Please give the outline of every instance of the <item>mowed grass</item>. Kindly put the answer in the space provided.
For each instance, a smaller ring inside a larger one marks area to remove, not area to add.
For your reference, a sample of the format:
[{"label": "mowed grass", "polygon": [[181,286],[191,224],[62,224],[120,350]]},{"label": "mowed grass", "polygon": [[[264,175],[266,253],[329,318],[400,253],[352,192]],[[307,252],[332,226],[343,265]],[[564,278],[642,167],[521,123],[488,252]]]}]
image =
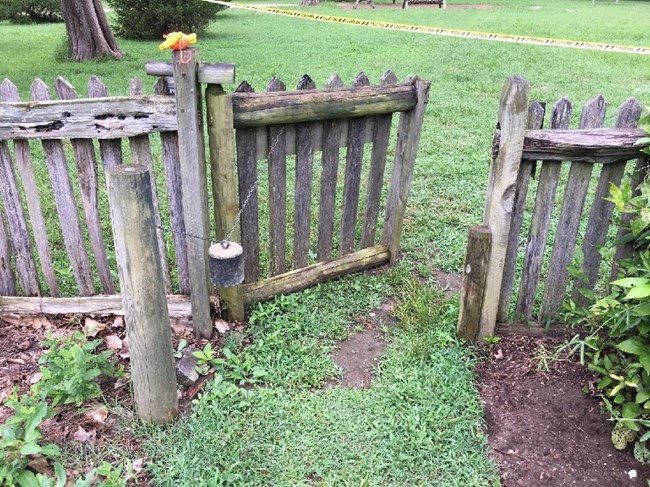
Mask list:
[{"label": "mowed grass", "polygon": [[[480,404],[472,382],[472,354],[453,339],[457,305],[445,301],[431,281],[432,268],[460,271],[468,227],[481,222],[496,109],[501,88],[508,74],[522,74],[531,82],[531,97],[551,103],[564,95],[574,102],[574,127],[584,102],[600,93],[609,101],[608,125],[613,119],[616,107],[631,95],[650,104],[650,70],[647,56],[460,39],[309,21],[230,9],[198,40],[202,59],[211,62],[235,62],[238,82],[246,79],[260,92],[274,74],[282,78],[290,89],[307,72],[320,88],[334,71],[348,83],[363,69],[374,83],[389,68],[402,79],[412,73],[433,81],[406,218],[401,264],[384,275],[359,274],[255,307],[248,331],[254,339],[253,346],[237,352],[267,372],[265,388],[240,389],[229,379],[209,385],[192,415],[166,429],[142,429],[156,485],[490,485],[498,482],[495,467],[487,458]],[[648,46],[648,4],[623,0],[618,6],[604,2],[544,1],[540,10],[530,10],[531,4],[514,0],[497,2],[491,10],[430,9],[342,11],[337,4],[324,3],[309,12],[445,27]],[[26,99],[30,83],[37,75],[50,85],[61,74],[83,93],[90,74],[99,75],[114,95],[127,95],[129,77],[145,78],[145,92],[153,93],[142,68],[146,60],[169,60],[169,54],[158,51],[158,42],[119,41],[126,54],[121,62],[101,61],[82,64],[55,61],[64,35],[63,26],[15,26],[0,24],[5,46],[12,46],[12,60],[1,63],[0,76],[12,79]],[[321,388],[322,382],[340,373],[328,355],[336,341],[352,333],[385,294],[395,297],[400,325],[388,331],[389,346],[371,389],[360,391]],[[579,8],[579,16],[564,10]]]}]

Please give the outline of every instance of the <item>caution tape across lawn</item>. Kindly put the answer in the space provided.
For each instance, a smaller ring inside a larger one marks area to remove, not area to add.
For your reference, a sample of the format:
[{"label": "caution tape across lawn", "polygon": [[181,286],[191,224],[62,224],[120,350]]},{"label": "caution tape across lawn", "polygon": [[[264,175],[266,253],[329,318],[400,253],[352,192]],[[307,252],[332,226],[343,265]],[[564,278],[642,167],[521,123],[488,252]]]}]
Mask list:
[{"label": "caution tape across lawn", "polygon": [[569,40],[551,39],[536,37],[453,29],[415,25],[368,20],[316,14],[270,7],[215,0],[203,0],[233,8],[249,10],[326,22],[377,28],[392,30],[413,32],[444,36],[517,43],[558,47],[639,54],[650,55],[650,47],[632,46]]}]

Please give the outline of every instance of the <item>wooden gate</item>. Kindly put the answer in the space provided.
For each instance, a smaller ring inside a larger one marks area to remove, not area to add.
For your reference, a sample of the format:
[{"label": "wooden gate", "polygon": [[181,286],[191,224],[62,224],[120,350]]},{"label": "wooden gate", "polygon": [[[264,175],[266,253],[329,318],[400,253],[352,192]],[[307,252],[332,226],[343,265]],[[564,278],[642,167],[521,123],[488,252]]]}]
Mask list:
[{"label": "wooden gate", "polygon": [[[550,119],[550,130],[542,130],[546,106],[538,102],[528,103],[528,83],[523,78],[512,77],[502,91],[488,186],[488,191],[483,226],[471,228],[467,250],[458,335],[471,341],[494,333],[497,325],[541,323],[545,325],[556,321],[568,289],[572,299],[580,304],[585,303],[579,289],[593,290],[598,278],[603,276],[600,249],[607,240],[614,204],[606,199],[612,184],[620,185],[628,167],[634,188],[647,173],[648,157],[640,151],[645,147],[637,142],[646,135],[643,130],[635,128],[642,111],[637,99],[630,98],[619,107],[613,128],[602,128],[608,105],[602,96],[593,97],[583,108],[578,130],[569,130],[572,112],[572,103],[564,97],[554,104]],[[582,269],[585,279],[572,283],[568,272],[578,246],[583,256]],[[551,224],[563,165],[569,167],[556,224]],[[610,277],[614,263],[630,249],[624,245],[619,245],[606,277]],[[521,240],[524,221],[529,221],[527,239]],[[536,177],[536,195],[527,195]],[[597,165],[600,170],[597,180],[591,176]],[[592,202],[588,215],[583,211],[587,202]],[[512,293],[518,280],[518,293]],[[539,160],[542,168],[536,176]],[[581,223],[585,232],[580,236]]]}]

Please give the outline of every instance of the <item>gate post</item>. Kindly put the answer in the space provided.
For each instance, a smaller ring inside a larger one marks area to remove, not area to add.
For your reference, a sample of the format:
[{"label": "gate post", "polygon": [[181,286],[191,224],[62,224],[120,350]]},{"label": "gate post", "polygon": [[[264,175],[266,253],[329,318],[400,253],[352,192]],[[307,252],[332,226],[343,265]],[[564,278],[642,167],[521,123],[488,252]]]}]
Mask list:
[{"label": "gate post", "polygon": [[[208,84],[205,93],[206,100],[210,158],[216,234],[218,240],[229,238],[234,241],[240,242],[239,229],[234,227],[239,209],[237,190],[237,178],[235,157],[232,97],[224,91],[222,86],[218,84]],[[240,286],[218,289],[221,300],[223,318],[229,321],[244,321],[244,307],[242,290]],[[228,233],[234,228],[233,235],[228,238]]]},{"label": "gate post", "polygon": [[497,130],[500,134],[495,140],[496,147],[493,148],[493,156],[490,168],[483,225],[489,226],[492,241],[489,252],[483,302],[480,319],[479,338],[494,334],[496,327],[496,321],[509,234],[512,220],[517,178],[522,156],[527,119],[529,99],[529,84],[522,76],[510,76],[503,88],[500,99],[497,120]]},{"label": "gate post", "polygon": [[[198,80],[198,51],[194,47],[179,51],[172,51],[173,71],[176,87],[176,99],[183,210],[186,234],[209,238],[207,181],[200,86]],[[208,268],[208,241],[200,238],[186,236],[191,295],[191,305],[194,334],[198,337],[210,338],[212,331],[212,323],[210,309],[210,299],[211,287]]]}]

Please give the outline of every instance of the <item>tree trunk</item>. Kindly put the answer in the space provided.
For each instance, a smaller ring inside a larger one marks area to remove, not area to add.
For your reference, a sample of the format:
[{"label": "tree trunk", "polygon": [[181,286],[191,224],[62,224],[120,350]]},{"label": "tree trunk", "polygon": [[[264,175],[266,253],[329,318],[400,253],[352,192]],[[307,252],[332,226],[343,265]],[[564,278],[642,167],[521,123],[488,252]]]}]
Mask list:
[{"label": "tree trunk", "polygon": [[320,2],[320,0],[301,0],[299,5],[302,6],[314,6],[319,4]]},{"label": "tree trunk", "polygon": [[101,0],[61,0],[61,8],[66,27],[67,35],[71,49],[73,61],[84,61],[105,56],[110,56],[119,60],[123,54],[118,45],[108,23]]}]

